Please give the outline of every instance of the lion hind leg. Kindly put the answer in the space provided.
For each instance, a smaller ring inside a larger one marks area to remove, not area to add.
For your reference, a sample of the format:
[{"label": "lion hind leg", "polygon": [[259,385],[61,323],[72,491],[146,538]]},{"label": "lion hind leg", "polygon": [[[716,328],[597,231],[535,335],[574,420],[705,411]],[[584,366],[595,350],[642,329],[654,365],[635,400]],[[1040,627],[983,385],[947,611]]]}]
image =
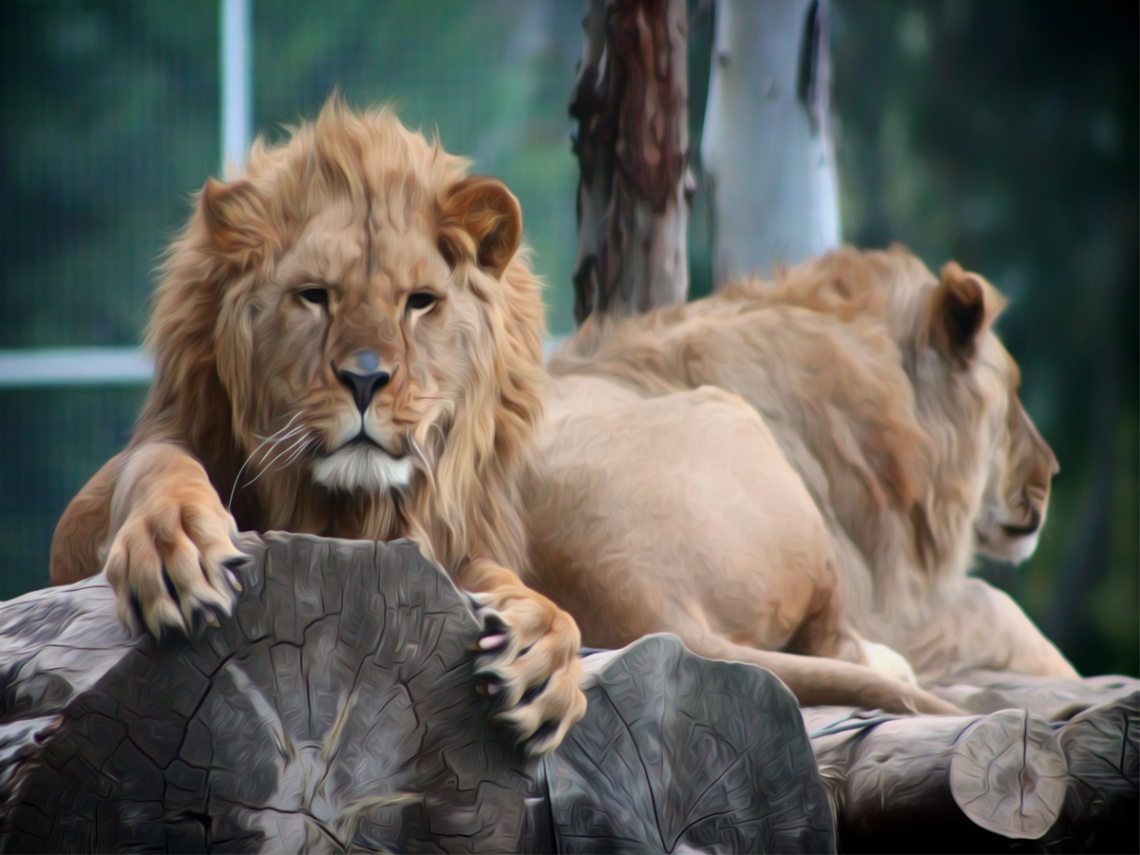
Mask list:
[{"label": "lion hind leg", "polygon": [[[918,680],[912,665],[904,655],[886,645],[865,639],[850,626],[843,612],[834,574],[830,573],[821,577],[827,581],[816,585],[814,609],[804,620],[786,648],[793,653],[836,659],[863,665],[889,677],[917,686]],[[825,563],[829,572],[834,566],[833,559]]]},{"label": "lion hind leg", "polygon": [[796,697],[801,706],[840,705],[883,710],[898,714],[917,713],[940,715],[965,715],[960,708],[903,679],[864,664],[837,659],[758,649],[737,644],[701,625],[699,621],[687,616],[685,620],[674,620],[669,630],[677,633],[692,651],[708,658],[750,663],[769,669],[784,682]]}]

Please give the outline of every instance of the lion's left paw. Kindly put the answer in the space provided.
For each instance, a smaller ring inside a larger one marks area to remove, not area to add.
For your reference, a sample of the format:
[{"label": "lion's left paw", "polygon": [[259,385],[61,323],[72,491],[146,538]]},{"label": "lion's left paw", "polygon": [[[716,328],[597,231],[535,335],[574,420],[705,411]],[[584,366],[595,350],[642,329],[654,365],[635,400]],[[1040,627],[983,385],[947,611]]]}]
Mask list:
[{"label": "lion's left paw", "polygon": [[472,594],[484,623],[484,631],[477,644],[479,657],[476,675],[483,683],[485,693],[496,700],[499,710],[496,717],[512,727],[528,754],[545,754],[558,746],[571,726],[584,716],[587,703],[579,684],[581,665],[578,656],[580,634],[572,617],[536,592],[511,591]]}]

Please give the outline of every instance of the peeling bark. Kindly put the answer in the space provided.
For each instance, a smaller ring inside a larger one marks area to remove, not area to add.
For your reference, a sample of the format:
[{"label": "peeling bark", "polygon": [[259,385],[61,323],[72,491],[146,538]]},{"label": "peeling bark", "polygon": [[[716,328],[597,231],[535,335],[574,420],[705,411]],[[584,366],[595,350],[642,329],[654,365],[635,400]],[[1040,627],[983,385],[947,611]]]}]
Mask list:
[{"label": "peeling bark", "polygon": [[583,57],[568,110],[576,122],[572,145],[580,167],[577,209],[579,240],[574,273],[575,317],[579,324],[592,312],[625,316],[685,300],[688,290],[686,173],[689,155],[687,99],[687,28],[685,0],[590,0],[583,24],[586,36]]}]

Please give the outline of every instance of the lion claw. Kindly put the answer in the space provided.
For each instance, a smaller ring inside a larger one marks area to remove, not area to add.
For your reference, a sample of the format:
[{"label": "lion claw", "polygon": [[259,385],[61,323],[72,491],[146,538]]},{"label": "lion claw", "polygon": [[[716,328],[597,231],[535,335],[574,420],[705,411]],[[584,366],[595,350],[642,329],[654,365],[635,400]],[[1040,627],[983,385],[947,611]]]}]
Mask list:
[{"label": "lion claw", "polygon": [[130,514],[117,533],[108,552],[105,567],[107,578],[118,595],[120,621],[136,631],[147,631],[157,638],[172,630],[191,637],[205,625],[218,625],[220,614],[231,615],[241,582],[234,569],[250,564],[251,558],[241,554],[231,540],[232,519],[212,494],[184,485],[155,490],[163,498],[144,503]]},{"label": "lion claw", "polygon": [[579,639],[576,626],[569,617],[543,598],[536,597],[533,601],[515,595],[495,609],[491,605],[491,597],[481,595],[484,605],[479,611],[483,624],[482,632],[472,647],[479,663],[476,669],[477,690],[493,703],[495,718],[510,727],[518,744],[529,755],[546,753],[557,746],[570,728],[585,713],[586,701],[578,685],[581,666],[577,651]]}]

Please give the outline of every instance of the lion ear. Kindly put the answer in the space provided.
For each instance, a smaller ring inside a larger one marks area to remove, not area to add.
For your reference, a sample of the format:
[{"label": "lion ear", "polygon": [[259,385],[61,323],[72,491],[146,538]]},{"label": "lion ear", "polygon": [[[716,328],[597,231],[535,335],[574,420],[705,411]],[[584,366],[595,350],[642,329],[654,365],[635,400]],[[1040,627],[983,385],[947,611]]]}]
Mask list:
[{"label": "lion ear", "polygon": [[476,176],[464,180],[456,184],[443,202],[439,228],[439,249],[453,268],[464,255],[473,255],[480,265],[499,278],[514,256],[519,246],[522,230],[522,216],[519,202],[503,183],[493,178]]},{"label": "lion ear", "polygon": [[986,294],[982,281],[977,275],[964,271],[958,263],[950,262],[941,269],[941,281],[931,296],[927,316],[928,337],[949,362],[961,368],[967,367],[973,360],[977,352],[979,337],[987,322]]},{"label": "lion ear", "polygon": [[210,177],[201,193],[199,204],[201,214],[214,246],[224,254],[236,254],[262,248],[273,239],[272,228],[265,215],[264,199],[251,182],[241,179],[226,184]]}]

